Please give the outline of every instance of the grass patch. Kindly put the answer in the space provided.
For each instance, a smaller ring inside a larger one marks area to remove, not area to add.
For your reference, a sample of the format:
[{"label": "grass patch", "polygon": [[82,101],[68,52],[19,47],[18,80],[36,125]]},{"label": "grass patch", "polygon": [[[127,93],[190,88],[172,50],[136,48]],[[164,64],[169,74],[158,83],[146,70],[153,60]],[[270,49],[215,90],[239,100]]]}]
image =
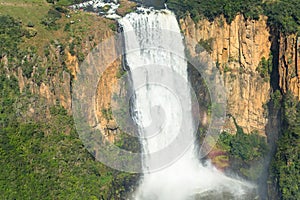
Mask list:
[{"label": "grass patch", "polygon": [[[3,0],[0,0],[0,15],[9,15],[21,21],[23,26],[25,27],[29,24],[34,24],[34,28],[37,33],[34,37],[26,38],[20,47],[24,49],[29,47],[27,46],[36,46],[39,55],[43,55],[44,50],[44,46],[48,45],[51,41],[55,40],[59,40],[61,43],[65,43],[69,42],[70,35],[72,37],[79,35],[82,36],[86,36],[90,33],[95,32],[97,28],[97,33],[100,30],[104,32],[109,30],[108,26],[113,22],[107,19],[101,18],[93,14],[79,11],[75,12],[71,12],[68,14],[72,17],[68,18],[63,14],[61,18],[56,21],[58,28],[57,30],[49,30],[46,26],[41,23],[43,19],[47,16],[49,10],[54,8],[52,4],[48,4],[43,0],[30,0],[32,1],[13,0],[8,3]],[[71,21],[75,22],[71,26],[69,31],[64,30],[66,24],[70,24]],[[61,6],[63,2],[68,2],[66,1],[62,1]]]},{"label": "grass patch", "polygon": [[[42,47],[51,40],[54,36],[53,32],[48,30],[40,23],[42,19],[47,13],[49,10],[51,6],[44,1],[39,0],[36,0],[30,3],[25,4],[24,1],[19,1],[15,0],[14,2],[10,2],[10,4],[5,4],[0,7],[0,14],[3,15],[9,15],[21,20],[22,24],[26,26],[27,24],[31,23],[35,24],[35,29],[37,30],[37,34],[34,38],[28,39],[27,38],[23,44],[23,46],[28,46],[28,44],[33,45],[39,47],[37,48]],[[23,2],[23,3],[13,5],[12,3],[17,3],[19,2]]]}]

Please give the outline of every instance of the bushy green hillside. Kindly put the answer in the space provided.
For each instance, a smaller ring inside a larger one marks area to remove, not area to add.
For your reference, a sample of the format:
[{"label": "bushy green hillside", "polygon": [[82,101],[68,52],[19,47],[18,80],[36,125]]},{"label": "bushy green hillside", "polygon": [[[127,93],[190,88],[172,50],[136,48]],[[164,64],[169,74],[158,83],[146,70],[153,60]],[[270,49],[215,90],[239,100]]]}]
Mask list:
[{"label": "bushy green hillside", "polygon": [[[70,13],[71,19],[67,18],[63,10],[57,9],[57,5],[51,5],[43,1],[36,0],[27,4],[16,1],[1,5],[0,10],[0,167],[0,199],[120,199],[136,181],[138,177],[136,174],[122,173],[109,168],[94,159],[89,152],[85,149],[76,132],[72,116],[57,102],[56,105],[49,105],[46,100],[31,91],[30,84],[34,85],[49,84],[58,79],[63,72],[69,72],[65,64],[66,56],[65,51],[72,46],[73,54],[82,59],[86,54],[81,47],[81,42],[85,40],[92,42],[95,31],[102,37],[102,33],[110,30],[109,26],[114,22],[89,14],[80,12],[76,13]],[[27,80],[21,92],[19,86],[19,69],[23,72],[22,77]],[[51,19],[54,24],[55,28],[49,27],[48,24],[42,22],[46,19]],[[70,28],[65,28],[68,23]],[[69,22],[73,20],[73,25]]]},{"label": "bushy green hillside", "polygon": [[192,17],[196,22],[203,17],[205,17],[211,20],[218,16],[222,15],[226,18],[229,23],[234,19],[237,13],[241,13],[247,18],[258,19],[259,15],[263,14],[269,17],[269,24],[273,26],[278,27],[282,32],[289,33],[294,33],[299,31],[300,21],[300,0],[279,0],[273,1],[269,0],[265,1],[257,0],[212,0],[208,1],[196,0],[168,0],[167,2],[170,9],[174,10],[179,17],[185,15],[188,11]]}]

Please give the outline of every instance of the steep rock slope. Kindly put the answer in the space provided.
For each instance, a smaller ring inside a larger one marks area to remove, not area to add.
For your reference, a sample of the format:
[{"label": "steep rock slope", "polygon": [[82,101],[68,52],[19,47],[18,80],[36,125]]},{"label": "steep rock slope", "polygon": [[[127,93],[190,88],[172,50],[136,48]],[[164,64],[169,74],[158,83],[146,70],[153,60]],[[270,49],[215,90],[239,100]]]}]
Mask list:
[{"label": "steep rock slope", "polygon": [[[265,126],[267,122],[267,118],[264,114],[264,106],[268,101],[270,97],[270,85],[266,78],[261,76],[257,70],[262,58],[268,59],[270,55],[271,40],[269,42],[269,30],[267,26],[265,17],[261,17],[259,21],[251,20],[245,20],[242,15],[238,15],[229,26],[223,18],[218,18],[211,22],[207,20],[201,20],[196,24],[189,16],[180,21],[181,27],[185,37],[191,38],[199,42],[199,45],[210,54],[211,58],[217,65],[222,73],[227,91],[227,113],[232,115],[236,120],[239,126],[241,126],[246,133],[250,133],[257,130],[260,134],[265,135]],[[228,119],[226,123],[225,131],[235,133],[236,129],[232,119]],[[190,51],[199,51],[195,47],[189,46]]]},{"label": "steep rock slope", "polygon": [[291,91],[300,101],[300,37],[296,37],[298,36],[293,34],[294,35],[285,36],[281,34],[280,36],[279,43],[279,83],[280,87],[283,91],[285,94],[287,91]]}]

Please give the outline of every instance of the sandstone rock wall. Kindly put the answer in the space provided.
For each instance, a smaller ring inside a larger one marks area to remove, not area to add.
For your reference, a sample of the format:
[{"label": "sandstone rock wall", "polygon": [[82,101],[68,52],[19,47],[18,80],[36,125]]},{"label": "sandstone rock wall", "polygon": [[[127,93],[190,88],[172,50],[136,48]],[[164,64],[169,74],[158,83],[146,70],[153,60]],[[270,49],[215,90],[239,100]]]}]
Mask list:
[{"label": "sandstone rock wall", "polygon": [[281,34],[280,36],[279,43],[279,67],[278,65],[279,71],[279,85],[283,92],[285,93],[288,91],[292,92],[300,101],[300,38],[295,35],[293,35],[285,36]]},{"label": "sandstone rock wall", "polygon": [[[223,76],[227,93],[227,98],[228,104],[227,109],[227,113],[232,115],[236,120],[239,126],[241,126],[246,133],[250,133],[257,130],[260,134],[265,135],[265,127],[267,120],[265,113],[264,106],[269,100],[270,96],[270,83],[260,76],[257,70],[256,70],[263,57],[269,59],[271,44],[269,30],[266,22],[266,18],[262,16],[258,21],[252,20],[245,20],[242,15],[238,15],[229,26],[223,18],[216,18],[212,23],[205,19],[195,23],[189,16],[180,21],[181,28],[186,38],[190,38],[202,44],[206,43],[210,45],[210,49],[206,48],[209,52],[211,58],[219,68]],[[225,130],[232,133],[236,131],[233,120],[228,118],[226,123]],[[195,53],[197,47],[188,45],[189,50]]]},{"label": "sandstone rock wall", "polygon": [[118,133],[119,133],[119,128],[113,116],[112,109],[112,98],[114,93],[119,93],[120,89],[121,89],[118,83],[118,79],[117,74],[118,74],[121,67],[121,64],[120,59],[118,59],[108,67],[106,71],[105,71],[100,79],[97,90],[96,109],[96,114],[98,119],[99,127],[101,131],[104,135],[110,142],[114,142]]}]

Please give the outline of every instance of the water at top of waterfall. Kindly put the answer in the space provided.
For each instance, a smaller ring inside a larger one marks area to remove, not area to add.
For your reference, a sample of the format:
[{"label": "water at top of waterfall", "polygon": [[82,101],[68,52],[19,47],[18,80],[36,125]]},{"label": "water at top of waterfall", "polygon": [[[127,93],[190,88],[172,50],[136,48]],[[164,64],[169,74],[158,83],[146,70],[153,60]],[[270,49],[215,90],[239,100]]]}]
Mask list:
[{"label": "water at top of waterfall", "polygon": [[227,177],[212,167],[205,167],[201,165],[197,158],[195,151],[195,142],[193,122],[191,111],[191,99],[190,90],[187,84],[188,80],[187,63],[185,59],[184,46],[178,23],[174,14],[167,10],[157,10],[141,8],[135,13],[131,13],[119,20],[120,25],[123,26],[125,42],[126,58],[127,63],[130,69],[135,92],[135,109],[138,114],[136,118],[139,125],[141,140],[143,148],[143,162],[144,176],[134,198],[137,200],[150,200],[154,199],[165,200],[183,200],[192,198],[195,195],[205,195],[211,191],[216,191],[213,193],[227,192],[236,196],[240,197],[245,194],[245,187],[252,187],[246,183]]}]

